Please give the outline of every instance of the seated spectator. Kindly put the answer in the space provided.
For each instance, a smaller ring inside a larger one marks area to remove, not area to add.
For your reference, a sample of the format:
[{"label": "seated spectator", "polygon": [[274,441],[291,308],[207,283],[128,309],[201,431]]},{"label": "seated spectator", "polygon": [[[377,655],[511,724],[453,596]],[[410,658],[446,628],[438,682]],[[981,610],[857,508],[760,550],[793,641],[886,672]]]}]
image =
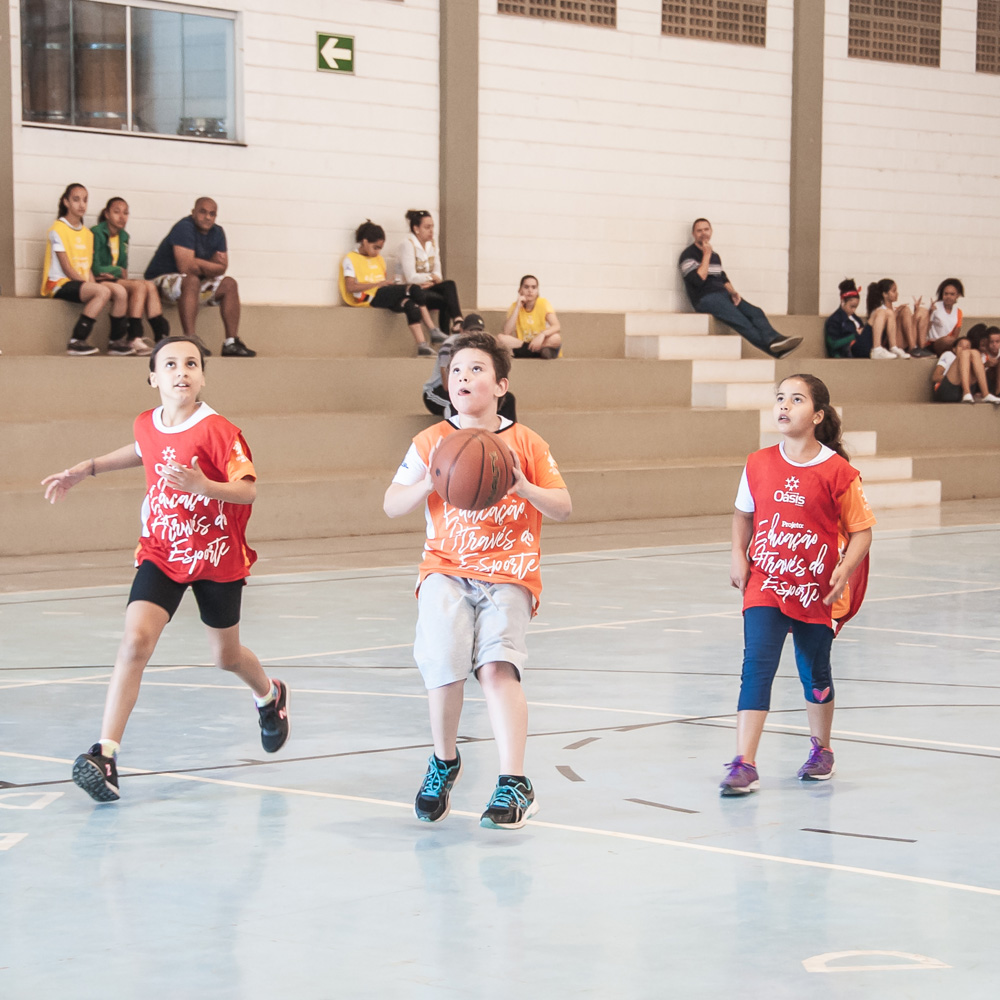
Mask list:
[{"label": "seated spectator", "polygon": [[537,277],[525,274],[519,283],[518,297],[508,309],[502,332],[496,339],[511,350],[514,357],[552,359],[562,356],[561,326],[557,315],[548,300],[539,296],[539,283]]},{"label": "seated spectator", "polygon": [[1000,328],[994,326],[989,328],[979,341],[979,347],[987,376],[992,385],[991,391],[996,395],[1000,395]]},{"label": "seated spectator", "polygon": [[[423,385],[423,399],[425,407],[431,414],[449,419],[454,413],[447,388],[452,349],[453,345],[464,332],[484,331],[484,322],[481,316],[471,312],[463,321],[461,331],[448,337],[441,345],[434,363],[432,377]],[[498,413],[516,423],[516,401],[514,395],[508,391],[498,402]]]},{"label": "seated spectator", "polygon": [[[462,329],[462,314],[455,282],[443,279],[443,264],[440,252],[434,240],[434,220],[429,212],[422,210],[410,210],[405,214],[411,231],[398,249],[398,272],[404,285],[416,284],[424,291],[427,309],[438,311],[438,334],[442,328],[454,334]],[[431,330],[432,342],[439,342],[434,339],[435,330]]]},{"label": "seated spectator", "polygon": [[[884,278],[879,281],[869,284],[866,299],[867,317],[873,332],[873,346],[886,349],[897,357],[905,359],[912,357],[931,357],[934,353],[926,349],[929,312],[922,304],[922,297],[914,300],[913,308],[905,304],[897,305],[899,293],[895,280]],[[901,346],[905,342],[907,349]]]},{"label": "seated spectator", "polygon": [[417,355],[430,355],[434,353],[425,338],[421,321],[425,324],[435,342],[444,341],[444,335],[434,327],[427,308],[424,290],[417,284],[397,285],[387,279],[385,261],[381,254],[385,241],[384,230],[369,219],[360,225],[355,233],[358,248],[344,256],[341,262],[339,277],[339,287],[344,303],[354,307],[370,307],[386,309],[396,313],[405,313],[408,325],[417,347]]},{"label": "seated spectator", "polygon": [[700,218],[693,223],[692,232],[695,241],[681,253],[678,264],[690,302],[697,312],[710,314],[734,330],[755,347],[776,358],[781,358],[795,350],[801,343],[801,337],[784,337],[772,327],[762,310],[743,299],[733,286],[722,267],[721,258],[714,250],[711,243],[712,227],[708,219]]},{"label": "seated spectator", "polygon": [[105,308],[110,306],[111,324],[108,354],[128,356],[134,353],[128,344],[127,307],[127,294],[124,288],[97,282],[92,271],[94,247],[93,233],[84,224],[89,192],[83,185],[74,183],[67,186],[59,200],[57,219],[47,231],[41,295],[83,305],[83,309],[73,329],[65,352],[73,357],[97,354],[99,349],[88,340],[97,318]]},{"label": "seated spectator", "polygon": [[240,300],[237,282],[226,274],[228,267],[228,253],[225,232],[216,222],[217,204],[210,197],[197,198],[190,215],[178,221],[159,245],[145,272],[145,279],[153,281],[163,302],[177,305],[180,321],[184,335],[199,345],[206,354],[210,354],[196,335],[196,320],[199,306],[219,306],[225,333],[225,340],[221,354],[227,357],[255,357],[256,353],[239,339]]},{"label": "seated spectator", "polygon": [[964,295],[964,287],[958,278],[946,278],[938,287],[930,312],[928,331],[928,346],[935,355],[939,356],[947,350],[954,350],[955,343],[961,336],[963,313],[957,306],[958,299]]},{"label": "seated spectator", "polygon": [[939,359],[931,377],[933,400],[940,402],[959,402],[974,403],[977,399],[972,395],[971,384],[974,375],[979,389],[979,402],[1000,404],[1000,397],[990,393],[982,359],[979,352],[972,348],[968,340],[963,338],[957,342],[955,351],[945,351]]},{"label": "seated spectator", "polygon": [[[825,342],[828,356],[832,358],[862,358],[875,357],[872,346],[872,334],[871,327],[857,318],[856,313],[860,300],[860,290],[852,279],[846,279],[839,284],[841,305],[826,321],[824,331]],[[884,352],[887,357],[894,359],[895,355]]]},{"label": "seated spectator", "polygon": [[147,314],[156,342],[169,336],[169,324],[162,314],[162,307],[156,287],[149,280],[128,278],[128,257],[129,235],[125,229],[129,216],[129,207],[123,198],[112,197],[100,214],[98,223],[90,229],[94,237],[94,257],[93,272],[97,282],[115,282],[126,290],[128,297],[128,343],[133,355],[148,356],[152,349],[143,338],[143,312]]}]

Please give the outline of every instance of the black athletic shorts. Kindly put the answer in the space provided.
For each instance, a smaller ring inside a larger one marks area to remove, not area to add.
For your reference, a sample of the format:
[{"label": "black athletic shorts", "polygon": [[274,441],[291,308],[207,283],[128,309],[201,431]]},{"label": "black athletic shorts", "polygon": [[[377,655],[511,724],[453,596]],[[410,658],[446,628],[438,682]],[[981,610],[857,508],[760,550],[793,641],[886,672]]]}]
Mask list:
[{"label": "black athletic shorts", "polygon": [[74,280],[70,280],[59,287],[53,294],[53,299],[60,299],[74,303],[81,303],[80,291],[84,282]]},{"label": "black athletic shorts", "polygon": [[945,378],[934,387],[932,395],[935,402],[961,402],[963,394],[961,386],[951,382]]},{"label": "black athletic shorts", "polygon": [[147,601],[164,609],[172,619],[186,590],[190,586],[197,602],[202,622],[210,628],[223,629],[237,625],[240,620],[242,590],[245,585],[245,579],[227,582],[219,582],[201,579],[188,584],[176,583],[151,561],[144,561],[137,569],[128,600],[129,604],[135,601]]}]

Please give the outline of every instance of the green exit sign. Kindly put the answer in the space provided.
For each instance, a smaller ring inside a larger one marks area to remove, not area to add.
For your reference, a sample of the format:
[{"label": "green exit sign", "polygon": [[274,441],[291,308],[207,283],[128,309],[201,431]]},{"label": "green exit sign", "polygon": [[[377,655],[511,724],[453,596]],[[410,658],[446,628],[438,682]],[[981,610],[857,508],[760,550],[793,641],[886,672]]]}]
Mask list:
[{"label": "green exit sign", "polygon": [[354,74],[354,36],[324,33],[317,33],[317,69],[321,71]]}]

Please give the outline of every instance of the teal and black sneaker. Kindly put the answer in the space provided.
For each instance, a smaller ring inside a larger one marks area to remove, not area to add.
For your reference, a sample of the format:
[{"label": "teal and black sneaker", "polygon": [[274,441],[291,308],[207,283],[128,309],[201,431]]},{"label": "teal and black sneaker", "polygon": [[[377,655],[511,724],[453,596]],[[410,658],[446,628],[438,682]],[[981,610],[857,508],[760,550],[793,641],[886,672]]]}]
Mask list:
[{"label": "teal and black sneaker", "polygon": [[530,780],[522,776],[500,775],[493,795],[480,821],[480,825],[485,828],[502,829],[519,829],[524,826],[527,819],[537,813],[539,808]]},{"label": "teal and black sneaker", "polygon": [[426,822],[437,822],[444,819],[450,811],[450,793],[462,773],[462,764],[460,755],[456,749],[456,762],[450,766],[432,753],[428,761],[428,766],[424,779],[415,799],[414,812],[417,819]]}]

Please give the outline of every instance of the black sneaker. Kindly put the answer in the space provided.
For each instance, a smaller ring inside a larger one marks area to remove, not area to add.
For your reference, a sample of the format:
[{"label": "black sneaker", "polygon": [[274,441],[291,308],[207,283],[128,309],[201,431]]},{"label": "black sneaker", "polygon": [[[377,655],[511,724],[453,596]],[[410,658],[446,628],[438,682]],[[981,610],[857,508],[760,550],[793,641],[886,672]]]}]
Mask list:
[{"label": "black sneaker", "polygon": [[256,357],[256,352],[250,349],[237,337],[230,342],[224,343],[221,352],[221,356],[226,357],[245,357],[249,358]]},{"label": "black sneaker", "polygon": [[96,801],[101,802],[117,801],[120,797],[117,770],[114,758],[105,756],[101,752],[101,746],[99,742],[92,746],[89,751],[78,756],[73,764],[72,780]]},{"label": "black sneaker", "polygon": [[66,353],[71,356],[80,356],[93,355],[99,353],[98,348],[86,340],[71,339],[68,344],[66,349]]},{"label": "black sneaker", "polygon": [[450,811],[450,793],[462,773],[462,764],[460,755],[456,749],[457,762],[450,767],[433,753],[428,761],[428,767],[422,784],[415,799],[414,812],[417,819],[426,822],[436,822],[444,819]]},{"label": "black sneaker", "polygon": [[126,338],[122,338],[115,340],[109,340],[107,352],[109,356],[133,356],[135,352],[130,341]]},{"label": "black sneaker", "polygon": [[432,344],[438,344],[443,343],[447,338],[447,336],[440,328],[436,327],[429,331],[430,340]]},{"label": "black sneaker", "polygon": [[774,357],[780,359],[794,351],[802,342],[802,337],[780,337],[769,344],[767,350]]},{"label": "black sneaker", "polygon": [[269,753],[274,753],[282,747],[288,738],[290,727],[288,716],[289,693],[287,686],[281,681],[274,678],[273,682],[277,687],[278,693],[275,699],[267,705],[258,708],[261,733],[261,742],[264,750]]},{"label": "black sneaker", "polygon": [[497,786],[489,803],[480,820],[481,827],[499,829],[519,829],[524,826],[527,819],[538,811],[533,788],[529,780],[509,775],[500,775]]}]

